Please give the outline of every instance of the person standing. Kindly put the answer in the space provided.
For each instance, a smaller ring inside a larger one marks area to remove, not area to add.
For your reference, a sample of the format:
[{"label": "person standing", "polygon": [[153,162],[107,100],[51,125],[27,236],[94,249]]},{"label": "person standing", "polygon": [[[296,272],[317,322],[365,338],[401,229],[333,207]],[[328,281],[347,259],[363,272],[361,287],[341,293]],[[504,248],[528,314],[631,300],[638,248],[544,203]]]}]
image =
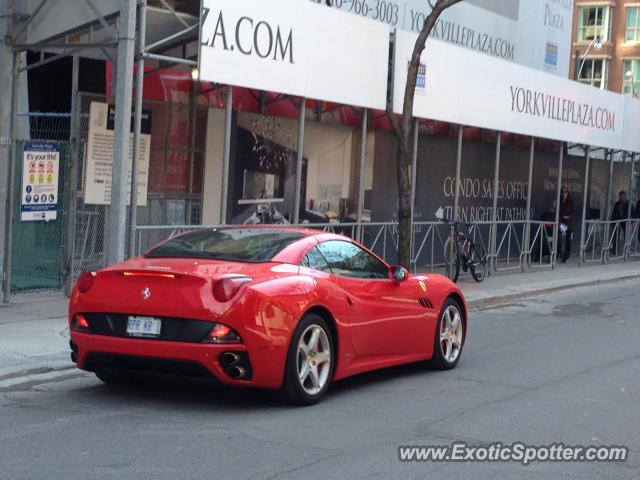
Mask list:
[{"label": "person standing", "polygon": [[[573,203],[567,187],[562,187],[561,192],[561,196],[559,212],[560,224],[560,229],[561,235],[565,229],[564,245],[561,245],[562,237],[558,245],[559,245],[559,252],[561,252],[561,259],[562,263],[566,263],[570,256],[573,230]],[[560,247],[564,246],[563,250]],[[566,229],[562,227],[565,225]]]}]

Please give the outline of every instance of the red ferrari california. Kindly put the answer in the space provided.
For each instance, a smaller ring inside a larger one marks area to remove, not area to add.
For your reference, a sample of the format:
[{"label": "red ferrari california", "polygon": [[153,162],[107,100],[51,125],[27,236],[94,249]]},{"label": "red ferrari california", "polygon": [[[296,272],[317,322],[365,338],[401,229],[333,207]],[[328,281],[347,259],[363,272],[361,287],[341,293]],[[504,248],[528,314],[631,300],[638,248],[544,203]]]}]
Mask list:
[{"label": "red ferrari california", "polygon": [[82,369],[93,372],[105,383],[125,383],[137,374],[165,374],[210,380],[229,385],[279,389],[289,401],[299,404],[314,404],[325,394],[331,382],[363,372],[405,363],[428,360],[434,368],[449,369],[457,366],[465,340],[467,316],[463,294],[451,281],[441,275],[410,275],[404,267],[390,266],[372,252],[347,237],[315,230],[265,226],[261,227],[232,227],[195,231],[169,239],[136,258],[78,277],[70,299],[71,358]]}]

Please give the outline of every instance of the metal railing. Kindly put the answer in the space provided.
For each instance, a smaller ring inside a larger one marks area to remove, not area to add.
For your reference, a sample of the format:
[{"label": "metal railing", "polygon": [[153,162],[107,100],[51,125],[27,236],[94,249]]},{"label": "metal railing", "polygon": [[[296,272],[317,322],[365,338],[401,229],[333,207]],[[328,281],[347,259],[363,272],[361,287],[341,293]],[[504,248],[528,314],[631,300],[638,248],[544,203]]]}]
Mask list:
[{"label": "metal railing", "polygon": [[493,268],[495,272],[506,271],[523,270],[526,260],[526,225],[527,221],[512,221],[510,222],[496,222],[494,229],[496,242],[495,252],[492,253]]},{"label": "metal railing", "polygon": [[557,224],[546,221],[531,221],[528,229],[530,240],[526,251],[527,267],[534,269],[545,269],[553,268],[554,264],[553,245],[553,238],[558,232],[558,228]]},{"label": "metal railing", "polygon": [[603,258],[607,261],[615,261],[624,260],[626,256],[626,240],[627,219],[608,222],[607,228],[608,236],[607,248],[603,250]]},{"label": "metal railing", "polygon": [[640,257],[640,221],[634,219],[631,223],[631,227],[629,230],[629,236],[627,240],[626,248],[627,254],[627,258],[636,258]]},{"label": "metal railing", "polygon": [[[509,222],[479,222],[471,224],[468,232],[474,243],[481,245],[487,254],[488,263],[494,272],[520,271],[546,269],[551,269],[555,266],[554,237],[558,237],[558,242],[562,241],[558,225],[549,221],[513,221]],[[607,261],[617,261],[640,256],[640,240],[638,236],[640,222],[632,220],[628,236],[624,237],[626,221],[609,222],[600,220],[587,220],[586,225],[585,243],[580,246],[581,263],[603,263]],[[392,264],[397,262],[398,250],[398,224],[394,222],[374,222],[359,225],[355,223],[322,223],[290,225],[296,227],[313,228],[324,231],[344,235],[357,240]],[[440,222],[413,222],[412,233],[410,268],[413,272],[419,271],[446,272],[445,245],[451,233],[450,225]],[[158,225],[158,226],[137,226],[136,251],[139,255],[159,242],[188,231],[216,228],[220,225]]]},{"label": "metal railing", "polygon": [[606,240],[606,229],[608,222],[601,220],[587,220],[585,223],[586,232],[584,244],[581,247],[581,263],[600,263],[604,262],[604,257],[605,245],[609,243]]}]

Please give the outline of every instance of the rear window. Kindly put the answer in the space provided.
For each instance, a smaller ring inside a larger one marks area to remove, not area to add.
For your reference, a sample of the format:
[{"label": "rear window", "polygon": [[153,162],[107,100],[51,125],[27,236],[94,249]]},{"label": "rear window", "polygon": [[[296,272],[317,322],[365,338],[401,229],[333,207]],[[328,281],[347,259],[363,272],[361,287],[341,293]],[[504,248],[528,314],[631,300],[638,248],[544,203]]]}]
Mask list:
[{"label": "rear window", "polygon": [[268,262],[278,253],[286,247],[304,236],[300,233],[283,230],[269,229],[253,229],[232,228],[193,232],[173,238],[147,252],[144,256],[148,258],[190,258],[213,259],[246,262]]}]

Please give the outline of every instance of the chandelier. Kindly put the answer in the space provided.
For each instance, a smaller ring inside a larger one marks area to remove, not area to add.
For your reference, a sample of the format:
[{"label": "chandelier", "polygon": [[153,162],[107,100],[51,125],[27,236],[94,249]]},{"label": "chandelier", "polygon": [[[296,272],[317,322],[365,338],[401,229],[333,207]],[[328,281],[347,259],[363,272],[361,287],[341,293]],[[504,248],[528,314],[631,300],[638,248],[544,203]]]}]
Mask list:
[{"label": "chandelier", "polygon": [[279,170],[285,167],[291,153],[296,148],[294,130],[284,126],[274,117],[260,116],[256,116],[251,121],[253,141],[252,151],[257,155],[259,167],[266,170]]}]

